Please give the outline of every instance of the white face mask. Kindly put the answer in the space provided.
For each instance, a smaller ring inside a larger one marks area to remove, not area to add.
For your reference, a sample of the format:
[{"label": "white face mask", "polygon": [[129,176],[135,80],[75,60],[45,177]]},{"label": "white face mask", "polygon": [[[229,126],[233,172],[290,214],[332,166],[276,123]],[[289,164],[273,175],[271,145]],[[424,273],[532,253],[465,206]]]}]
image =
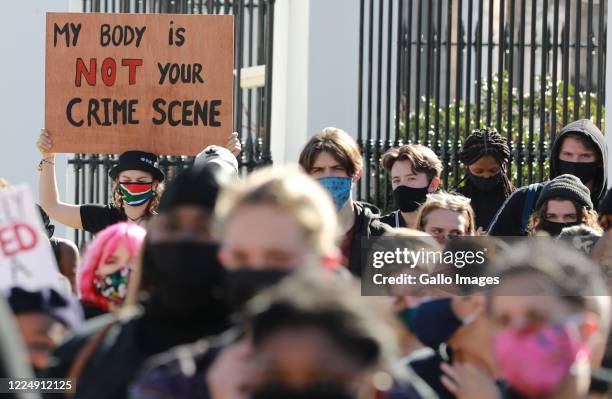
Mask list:
[{"label": "white face mask", "polygon": [[471,324],[475,321],[478,316],[475,311],[474,313],[472,313],[463,318],[462,321],[464,326],[467,325]]}]

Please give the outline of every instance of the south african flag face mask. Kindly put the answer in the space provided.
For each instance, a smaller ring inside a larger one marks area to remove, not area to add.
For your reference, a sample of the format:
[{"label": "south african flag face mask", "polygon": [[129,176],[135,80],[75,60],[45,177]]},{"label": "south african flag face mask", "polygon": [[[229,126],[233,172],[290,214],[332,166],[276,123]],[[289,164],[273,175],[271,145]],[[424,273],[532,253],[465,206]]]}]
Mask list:
[{"label": "south african flag face mask", "polygon": [[120,191],[123,197],[123,203],[127,205],[134,206],[138,206],[142,205],[146,203],[156,195],[153,189],[153,182],[120,182],[118,185]]}]

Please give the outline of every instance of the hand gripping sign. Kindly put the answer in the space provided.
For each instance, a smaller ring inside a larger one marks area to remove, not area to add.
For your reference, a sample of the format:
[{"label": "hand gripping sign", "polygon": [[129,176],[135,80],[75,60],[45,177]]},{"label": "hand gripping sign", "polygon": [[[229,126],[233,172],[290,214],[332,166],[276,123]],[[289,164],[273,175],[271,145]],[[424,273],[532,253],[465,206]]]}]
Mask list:
[{"label": "hand gripping sign", "polygon": [[6,191],[0,191],[0,292],[6,293],[10,288],[17,286],[29,291],[34,291],[47,288],[58,288],[60,284],[57,265],[46,235],[43,230],[40,216],[35,207],[31,192],[27,186],[19,186]]},{"label": "hand gripping sign", "polygon": [[207,145],[223,143],[232,131],[233,55],[233,17],[228,15],[128,14],[91,13],[47,13],[46,40],[45,127],[52,134],[55,152],[84,153],[117,153],[137,149],[163,155],[195,155]]}]

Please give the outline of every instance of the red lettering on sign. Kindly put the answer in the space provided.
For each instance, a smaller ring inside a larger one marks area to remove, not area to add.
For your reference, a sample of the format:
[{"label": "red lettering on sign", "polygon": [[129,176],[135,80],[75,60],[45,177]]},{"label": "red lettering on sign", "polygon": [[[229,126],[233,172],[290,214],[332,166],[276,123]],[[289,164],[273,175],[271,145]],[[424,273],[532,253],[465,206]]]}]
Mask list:
[{"label": "red lettering on sign", "polygon": [[81,76],[84,76],[86,81],[90,86],[94,86],[96,82],[96,77],[97,61],[95,57],[90,60],[90,66],[88,70],[82,58],[77,58],[76,65],[76,72],[75,85],[80,88],[81,84]]},{"label": "red lettering on sign", "polygon": [[0,249],[5,257],[11,257],[21,252],[27,251],[35,247],[38,242],[38,238],[35,229],[27,224],[20,223],[0,228]]},{"label": "red lettering on sign", "polygon": [[113,86],[115,82],[116,78],[116,63],[114,59],[110,58],[105,58],[102,64],[101,71],[103,83],[107,86]]},{"label": "red lettering on sign", "polygon": [[121,65],[124,66],[128,66],[129,70],[129,85],[134,85],[136,82],[136,67],[138,66],[142,66],[143,64],[143,60],[141,59],[122,59],[122,61]]},{"label": "red lettering on sign", "polygon": [[[97,59],[95,58],[90,59],[89,68],[86,66],[85,61],[81,58],[77,58],[76,63],[76,67],[75,86],[80,87],[82,83],[82,79],[84,76],[86,82],[91,86],[96,86],[97,63]],[[103,60],[101,65],[100,72],[103,83],[107,86],[113,86],[115,83],[117,75],[117,64],[114,58],[108,57]],[[129,85],[134,85],[136,82],[136,68],[143,65],[143,59],[136,59],[126,58],[121,60],[121,66],[128,67],[128,81]]]}]

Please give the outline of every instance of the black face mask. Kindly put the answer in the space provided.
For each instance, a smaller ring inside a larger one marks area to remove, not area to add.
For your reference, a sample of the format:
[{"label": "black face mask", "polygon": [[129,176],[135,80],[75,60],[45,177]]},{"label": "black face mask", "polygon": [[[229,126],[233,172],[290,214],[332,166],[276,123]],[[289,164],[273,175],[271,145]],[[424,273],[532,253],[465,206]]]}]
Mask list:
[{"label": "black face mask", "polygon": [[580,224],[577,222],[567,222],[561,223],[557,222],[545,221],[542,226],[541,230],[545,231],[553,237],[555,237],[559,235],[564,228],[574,226]]},{"label": "black face mask", "polygon": [[416,312],[409,327],[423,344],[437,350],[440,345],[448,340],[463,324],[461,320],[455,315],[452,309],[450,298],[444,298],[421,303],[417,308]]},{"label": "black face mask", "polygon": [[468,177],[476,189],[483,192],[489,192],[493,190],[499,186],[502,182],[502,172],[490,177],[483,177],[474,175],[470,172],[468,172]]},{"label": "black face mask", "polygon": [[414,188],[401,185],[396,188],[393,192],[394,201],[396,208],[400,209],[401,212],[412,212],[416,210],[421,204],[425,202],[428,191],[428,187],[418,188]]},{"label": "black face mask", "polygon": [[218,245],[191,241],[166,241],[168,242],[149,243],[144,247],[143,262],[143,288],[148,291],[151,297],[150,305],[160,307],[165,311],[178,317],[195,315],[199,317],[203,313],[213,318],[216,314],[220,317],[226,316],[229,312],[224,294],[225,276],[225,270],[217,259]]},{"label": "black face mask", "polygon": [[229,304],[231,309],[236,312],[241,310],[248,301],[265,289],[277,284],[285,277],[290,274],[290,271],[269,269],[259,270],[243,270],[227,271],[226,282],[226,290]]},{"label": "black face mask", "polygon": [[570,174],[575,176],[579,178],[583,184],[585,184],[591,181],[596,177],[599,167],[597,162],[581,163],[559,160],[559,174]]},{"label": "black face mask", "polygon": [[290,387],[284,384],[268,384],[258,389],[251,395],[251,399],[355,399],[355,395],[350,394],[347,390],[338,384],[319,384],[304,388],[299,389]]}]

